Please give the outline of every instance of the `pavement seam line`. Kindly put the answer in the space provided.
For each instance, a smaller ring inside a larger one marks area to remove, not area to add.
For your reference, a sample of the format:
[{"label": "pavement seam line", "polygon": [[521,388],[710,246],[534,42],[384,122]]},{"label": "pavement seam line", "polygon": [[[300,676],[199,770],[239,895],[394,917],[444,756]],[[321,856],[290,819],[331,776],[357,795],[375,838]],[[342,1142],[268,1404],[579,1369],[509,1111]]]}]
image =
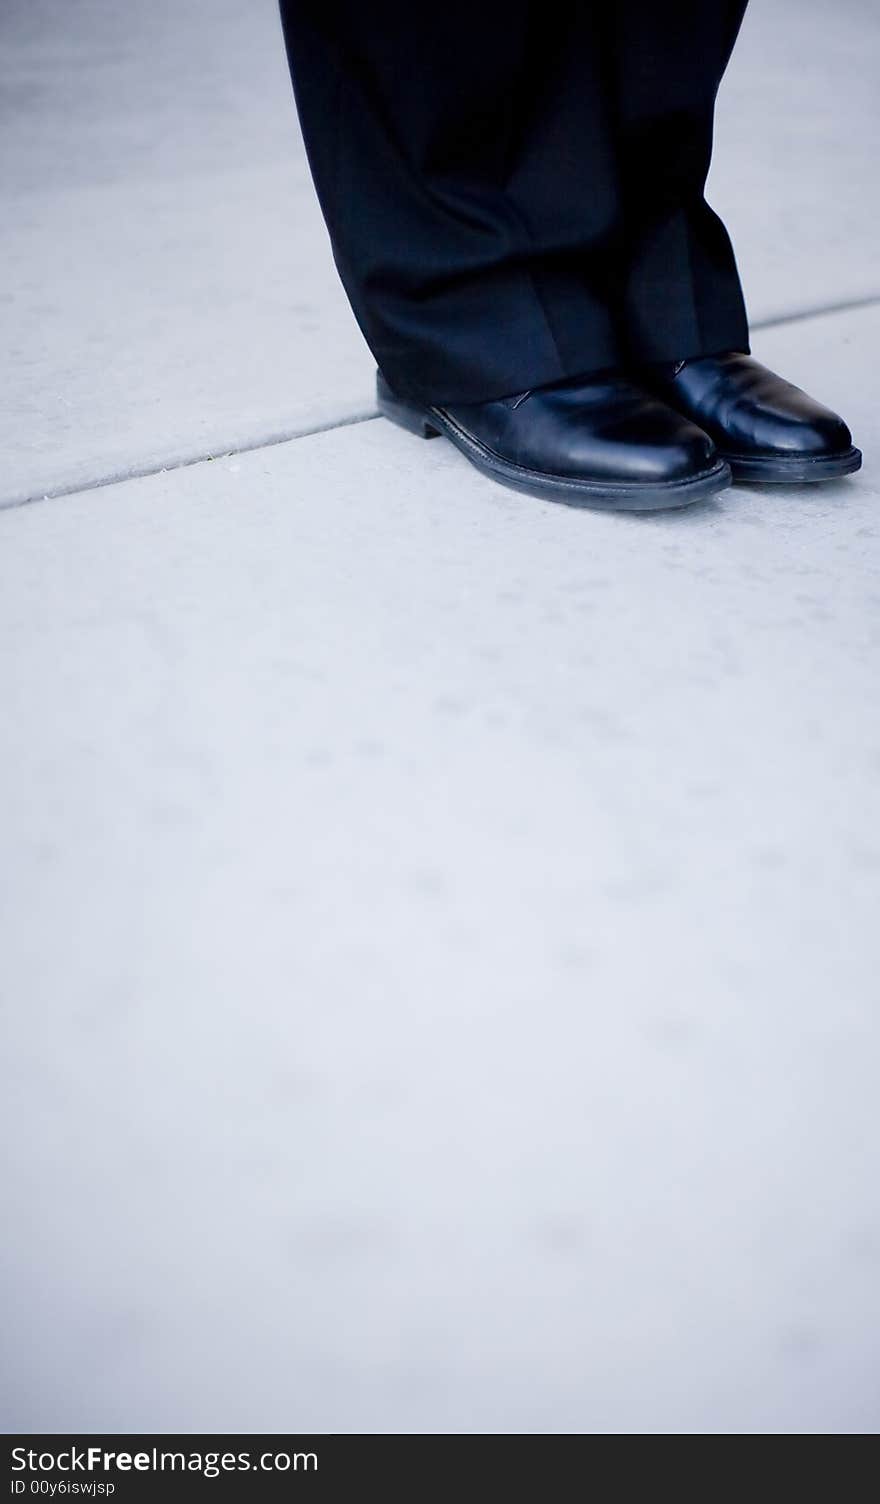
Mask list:
[{"label": "pavement seam line", "polygon": [[299,439],[371,421],[379,416],[377,411],[366,411],[326,422],[240,442],[230,448],[222,447],[210,452],[202,452],[169,459],[162,463],[153,463],[130,467],[100,475],[92,479],[26,495],[0,500],[0,511],[13,510],[39,502],[53,500],[86,493],[129,481],[174,472],[200,464],[214,462],[278,446]]},{"label": "pavement seam line", "polygon": [[873,307],[880,303],[880,293],[853,299],[843,300],[816,308],[811,308],[773,316],[767,319],[750,322],[750,330],[761,331],[800,322],[804,322],[823,317]]},{"label": "pavement seam line", "polygon": [[[43,492],[0,500],[0,511],[13,510],[39,502],[83,494],[132,480],[146,478],[265,449],[271,448],[303,438],[373,421],[380,415],[376,410],[370,410],[309,427],[300,428],[242,442],[229,449],[224,448],[212,453],[202,452],[168,460],[160,464],[147,464],[104,474],[91,479]],[[751,331],[763,331],[791,324],[880,305],[880,294],[877,294],[779,315],[763,320],[752,321],[749,326]]]}]

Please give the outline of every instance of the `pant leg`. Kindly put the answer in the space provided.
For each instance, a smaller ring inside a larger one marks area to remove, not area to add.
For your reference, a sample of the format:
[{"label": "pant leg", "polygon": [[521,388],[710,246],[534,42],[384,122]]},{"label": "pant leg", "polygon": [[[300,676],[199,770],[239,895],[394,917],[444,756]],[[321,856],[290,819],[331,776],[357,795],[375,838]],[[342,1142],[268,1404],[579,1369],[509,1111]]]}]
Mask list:
[{"label": "pant leg", "polygon": [[745,11],[748,0],[618,0],[607,8],[606,59],[614,112],[613,128],[623,204],[616,286],[610,295],[618,308],[627,348],[637,361],[668,360],[732,349],[748,351],[748,325],[730,239],[720,219],[705,202],[704,189],[711,158],[715,98]]},{"label": "pant leg", "polygon": [[[705,335],[742,347],[745,321],[729,242],[701,198],[711,144],[711,105],[745,0],[609,0],[593,4],[570,0],[485,0],[479,5],[450,0],[436,13],[394,0],[281,0],[282,19],[305,141],[340,274],[365,337],[393,385],[431,401],[476,401],[640,358],[664,359],[703,352]],[[649,309],[655,294],[664,304],[653,317]],[[657,151],[661,134],[674,149]]]}]

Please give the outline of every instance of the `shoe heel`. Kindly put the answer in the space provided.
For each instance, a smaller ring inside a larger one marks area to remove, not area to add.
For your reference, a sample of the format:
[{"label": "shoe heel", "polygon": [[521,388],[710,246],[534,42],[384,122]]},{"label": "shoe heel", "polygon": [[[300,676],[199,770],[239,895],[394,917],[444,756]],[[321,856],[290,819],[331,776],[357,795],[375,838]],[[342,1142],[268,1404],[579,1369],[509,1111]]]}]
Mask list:
[{"label": "shoe heel", "polygon": [[376,383],[377,404],[381,414],[399,426],[420,437],[427,439],[439,436],[440,430],[430,423],[424,411],[416,404],[398,397],[392,390],[381,372],[377,372]]}]

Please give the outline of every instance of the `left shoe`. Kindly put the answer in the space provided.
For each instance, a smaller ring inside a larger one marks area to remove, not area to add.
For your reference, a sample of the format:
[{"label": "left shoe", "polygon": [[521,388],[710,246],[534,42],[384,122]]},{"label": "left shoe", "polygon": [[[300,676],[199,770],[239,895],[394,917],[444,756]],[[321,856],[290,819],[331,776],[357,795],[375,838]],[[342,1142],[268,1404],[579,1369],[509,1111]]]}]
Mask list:
[{"label": "left shoe", "polygon": [[693,421],[712,438],[722,459],[729,463],[735,480],[800,483],[830,479],[853,473],[861,467],[862,458],[843,419],[744,353],[728,352],[640,370],[640,379],[676,410]]}]

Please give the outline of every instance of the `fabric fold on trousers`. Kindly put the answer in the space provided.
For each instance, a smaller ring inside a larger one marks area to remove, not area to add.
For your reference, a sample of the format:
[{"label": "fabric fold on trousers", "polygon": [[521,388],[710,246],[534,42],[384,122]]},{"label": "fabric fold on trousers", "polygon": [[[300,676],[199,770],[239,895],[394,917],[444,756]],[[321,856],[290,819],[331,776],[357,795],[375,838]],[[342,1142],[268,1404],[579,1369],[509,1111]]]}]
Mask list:
[{"label": "fabric fold on trousers", "polygon": [[711,153],[714,98],[745,8],[745,0],[685,0],[539,4],[524,0],[470,7],[457,0],[431,12],[392,0],[281,0],[284,33],[307,151],[340,275],[364,336],[389,380],[402,392],[436,403],[480,401],[604,368],[749,347],[746,318],[730,238],[702,196]]}]

